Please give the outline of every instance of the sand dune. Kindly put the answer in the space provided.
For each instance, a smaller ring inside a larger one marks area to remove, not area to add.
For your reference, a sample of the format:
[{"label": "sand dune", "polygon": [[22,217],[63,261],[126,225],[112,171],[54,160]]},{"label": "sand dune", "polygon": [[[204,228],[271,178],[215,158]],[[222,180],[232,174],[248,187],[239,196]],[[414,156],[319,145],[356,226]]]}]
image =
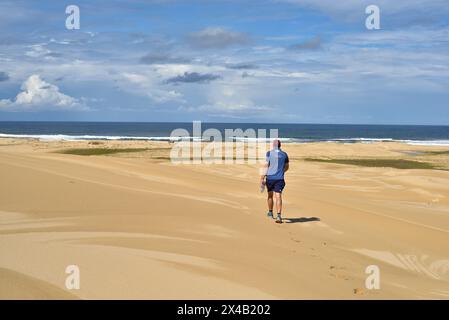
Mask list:
[{"label": "sand dune", "polygon": [[[186,298],[285,299],[321,298],[326,299],[448,299],[449,293],[449,172],[438,170],[402,170],[390,168],[372,168],[304,161],[305,157],[341,157],[362,156],[409,157],[403,150],[420,150],[424,147],[402,145],[397,143],[351,144],[322,143],[284,146],[292,159],[285,194],[285,224],[277,225],[265,217],[264,195],[258,193],[258,167],[254,165],[174,165],[165,160],[150,158],[151,151],[113,156],[78,156],[50,152],[63,148],[88,146],[88,142],[42,142],[31,140],[3,139],[0,150],[0,298],[81,299],[135,298],[142,299]],[[370,265],[378,265],[381,273],[381,290],[365,289],[365,268]],[[80,267],[81,287],[78,291],[65,288],[66,266],[75,264]],[[105,142],[104,146],[143,146],[157,150],[165,143],[131,142]]]}]

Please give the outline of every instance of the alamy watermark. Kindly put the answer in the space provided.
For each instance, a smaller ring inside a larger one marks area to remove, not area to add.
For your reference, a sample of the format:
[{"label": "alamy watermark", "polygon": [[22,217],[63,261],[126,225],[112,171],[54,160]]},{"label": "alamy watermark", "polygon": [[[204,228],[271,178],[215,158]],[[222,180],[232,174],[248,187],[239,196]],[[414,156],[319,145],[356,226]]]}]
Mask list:
[{"label": "alamy watermark", "polygon": [[365,281],[365,287],[370,290],[379,290],[380,288],[380,268],[376,265],[370,265],[366,267],[365,272],[368,276]]},{"label": "alamy watermark", "polygon": [[76,265],[68,265],[65,270],[65,273],[68,274],[65,281],[65,287],[69,290],[79,290],[80,288],[80,270],[78,266]]},{"label": "alamy watermark", "polygon": [[244,130],[240,128],[235,129],[224,129],[224,132],[214,128],[209,128],[203,131],[201,121],[194,121],[192,124],[192,135],[187,129],[181,128],[176,129],[171,132],[170,141],[174,143],[170,153],[170,159],[172,163],[179,164],[250,164],[265,163],[267,154],[271,141],[278,139],[279,135],[278,129],[260,129],[248,128]]},{"label": "alamy watermark", "polygon": [[78,6],[76,5],[69,5],[68,7],[67,5],[65,12],[69,15],[66,19],[65,25],[68,30],[79,30],[80,28],[80,10]]},{"label": "alamy watermark", "polygon": [[376,5],[370,5],[366,7],[365,12],[368,16],[365,21],[365,25],[368,30],[379,30],[380,28],[380,8]]}]

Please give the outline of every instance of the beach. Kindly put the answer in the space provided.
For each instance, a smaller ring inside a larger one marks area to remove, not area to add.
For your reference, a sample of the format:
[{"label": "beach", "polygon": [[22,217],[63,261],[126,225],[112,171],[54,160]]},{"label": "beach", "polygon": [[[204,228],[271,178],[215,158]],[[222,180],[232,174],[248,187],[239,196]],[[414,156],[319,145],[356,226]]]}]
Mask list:
[{"label": "beach", "polygon": [[[172,144],[165,141],[41,141],[34,139],[0,138],[0,299],[350,299],[449,299],[449,147],[411,145],[397,142],[353,143],[320,142],[283,144],[283,148],[290,156],[290,169],[286,174],[286,187],[284,193],[284,223],[279,225],[266,217],[266,195],[259,192],[259,164],[172,164],[168,158]],[[66,267],[74,264],[80,269],[80,289],[66,289]],[[380,290],[366,287],[367,267],[375,265],[380,273]],[[87,155],[60,152],[65,150],[98,149],[128,149],[128,152]],[[380,158],[392,167],[375,166]]]}]

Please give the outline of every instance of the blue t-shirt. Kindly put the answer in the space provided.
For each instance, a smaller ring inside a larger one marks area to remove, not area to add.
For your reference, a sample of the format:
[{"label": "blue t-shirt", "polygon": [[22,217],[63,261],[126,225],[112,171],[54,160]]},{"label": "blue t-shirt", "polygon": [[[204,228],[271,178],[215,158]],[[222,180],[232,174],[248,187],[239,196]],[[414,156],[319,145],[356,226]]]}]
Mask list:
[{"label": "blue t-shirt", "polygon": [[289,159],[287,153],[279,149],[274,149],[267,152],[266,156],[266,160],[268,163],[267,180],[280,180],[284,179],[284,170],[285,164],[289,163]]}]

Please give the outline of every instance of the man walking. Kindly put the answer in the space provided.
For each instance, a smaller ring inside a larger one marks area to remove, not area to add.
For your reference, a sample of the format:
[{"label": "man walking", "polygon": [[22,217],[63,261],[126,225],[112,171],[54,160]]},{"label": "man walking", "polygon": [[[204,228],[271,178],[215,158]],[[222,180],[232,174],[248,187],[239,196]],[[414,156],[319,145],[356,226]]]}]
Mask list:
[{"label": "man walking", "polygon": [[272,150],[267,152],[266,157],[266,162],[263,173],[260,181],[261,185],[266,185],[268,194],[267,200],[268,208],[267,216],[273,219],[273,194],[275,196],[277,213],[276,223],[283,223],[281,215],[282,211],[282,192],[285,186],[284,174],[289,168],[289,159],[287,153],[281,150],[281,142],[277,139],[273,141],[273,146]]}]

